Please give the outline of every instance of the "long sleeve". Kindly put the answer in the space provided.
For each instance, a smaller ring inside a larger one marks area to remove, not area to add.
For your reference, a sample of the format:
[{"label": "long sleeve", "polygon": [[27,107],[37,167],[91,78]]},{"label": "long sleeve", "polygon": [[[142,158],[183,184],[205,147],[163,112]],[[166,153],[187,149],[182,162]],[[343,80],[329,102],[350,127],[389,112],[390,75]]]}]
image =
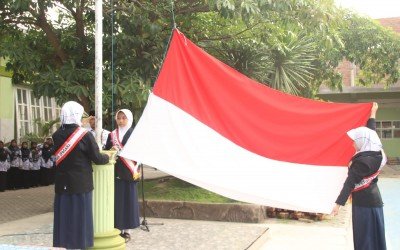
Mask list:
[{"label": "long sleeve", "polygon": [[375,131],[376,129],[376,122],[374,118],[369,118],[366,125],[367,127]]},{"label": "long sleeve", "polygon": [[89,152],[89,156],[92,161],[96,164],[104,164],[108,163],[109,159],[108,155],[104,154],[101,154],[98,146],[93,135],[90,133],[87,134],[89,140],[90,140],[89,146],[90,146]]},{"label": "long sleeve", "polygon": [[345,181],[342,189],[336,201],[337,204],[344,206],[347,200],[355,186],[358,183],[366,176],[370,173],[370,169],[367,165],[362,162],[358,161],[354,161],[356,162],[353,162],[349,169],[348,174],[348,175]]}]

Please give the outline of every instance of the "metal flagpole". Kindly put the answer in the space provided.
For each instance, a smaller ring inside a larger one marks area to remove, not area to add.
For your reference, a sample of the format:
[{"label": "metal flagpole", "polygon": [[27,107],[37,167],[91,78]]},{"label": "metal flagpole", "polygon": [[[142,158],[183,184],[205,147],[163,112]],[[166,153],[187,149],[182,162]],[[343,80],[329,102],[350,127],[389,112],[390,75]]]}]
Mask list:
[{"label": "metal flagpole", "polygon": [[103,48],[102,44],[103,26],[102,24],[103,16],[102,0],[96,0],[95,3],[95,115],[96,119],[95,124],[95,129],[96,141],[100,149],[102,148],[101,144],[102,124],[102,78],[103,58],[102,54]]},{"label": "metal flagpole", "polygon": [[[126,249],[125,241],[120,235],[120,231],[114,228],[114,169],[115,157],[111,157],[110,162],[107,164],[100,166],[93,165],[94,172],[93,177],[94,186],[93,199],[93,213],[94,245],[91,249],[107,249],[122,250]],[[103,66],[102,49],[102,38],[103,30],[102,23],[103,17],[102,0],[96,0],[95,3],[95,115],[96,119],[95,124],[96,141],[100,148],[102,148],[101,143],[102,121],[102,70]]]}]

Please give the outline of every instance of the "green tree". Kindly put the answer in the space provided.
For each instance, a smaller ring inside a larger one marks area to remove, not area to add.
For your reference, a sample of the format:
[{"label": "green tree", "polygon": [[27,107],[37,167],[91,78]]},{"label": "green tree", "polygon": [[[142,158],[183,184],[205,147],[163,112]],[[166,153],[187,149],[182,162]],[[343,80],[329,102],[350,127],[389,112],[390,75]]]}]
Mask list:
[{"label": "green tree", "polygon": [[380,24],[373,20],[352,14],[348,14],[344,20],[348,29],[343,30],[343,38],[345,45],[345,57],[350,61],[355,63],[361,70],[358,81],[359,84],[368,86],[372,84],[380,83],[388,86],[398,81],[400,77],[400,36],[394,33],[394,31],[383,27]]},{"label": "green tree", "polygon": [[184,26],[185,30],[195,30],[201,32],[188,32],[194,34],[199,44],[224,61],[250,77],[277,89],[294,94],[312,97],[315,93],[311,89],[317,89],[323,81],[333,87],[340,84],[340,76],[334,71],[338,63],[342,59],[341,52],[343,45],[337,33],[340,18],[336,16],[336,9],[331,1],[279,1],[261,1],[257,4],[257,8],[252,8],[252,14],[243,14],[236,18],[222,19],[217,13],[196,13],[194,25]]},{"label": "green tree", "polygon": [[220,15],[211,12],[194,14],[195,21],[184,27],[188,34],[193,35],[197,43],[222,60],[250,77],[277,89],[311,98],[317,94],[322,84],[334,89],[342,90],[342,79],[336,68],[344,58],[356,63],[362,69],[359,83],[363,85],[380,82],[389,85],[398,81],[399,69],[399,36],[381,26],[376,22],[368,18],[358,16],[346,10],[337,8],[332,0],[307,0],[303,1],[295,0],[286,1],[282,0],[275,1],[260,1],[257,5],[256,11],[234,18],[221,20]]},{"label": "green tree", "polygon": [[[46,0],[29,1],[19,0],[1,0],[0,5],[0,55],[9,58],[8,69],[13,71],[13,83],[29,83],[38,97],[42,96],[57,97],[56,101],[60,104],[68,100],[75,100],[81,103],[87,111],[93,108],[94,102],[94,33],[95,29],[94,20],[94,0],[80,0],[68,1]],[[109,2],[104,2],[104,24],[103,53],[104,63],[103,96],[106,120],[111,121],[112,92],[114,95],[114,108],[127,107],[135,111],[135,118],[139,115],[147,98],[148,92],[158,73],[172,28],[171,15],[171,5],[169,0],[157,1],[137,1],[121,0],[115,2],[115,6],[110,6]],[[219,0],[215,1],[183,1],[176,5],[176,14],[183,18],[196,12],[207,12],[214,8],[218,8],[221,12],[226,14],[235,9],[228,1]]]},{"label": "green tree", "polygon": [[[336,89],[341,89],[341,76],[334,70],[344,57],[360,65],[362,72],[360,84],[385,81],[387,85],[397,81],[399,76],[399,37],[371,21],[335,7],[332,0],[189,0],[185,1],[175,1],[174,12],[175,21],[179,29],[208,52],[250,77],[277,89],[308,97],[314,97],[322,83]],[[0,0],[0,56],[9,57],[8,69],[14,70],[13,83],[29,83],[38,97],[43,96],[55,97],[60,104],[68,100],[77,100],[88,110],[92,109],[94,104],[94,0],[76,0],[72,1],[44,0],[29,1],[19,0]],[[103,2],[104,16],[103,27],[103,57],[104,63],[103,95],[104,121],[111,121],[111,110],[125,107],[130,108],[138,118],[159,71],[172,29],[171,0],[136,1],[116,0],[113,7],[107,2]]]}]

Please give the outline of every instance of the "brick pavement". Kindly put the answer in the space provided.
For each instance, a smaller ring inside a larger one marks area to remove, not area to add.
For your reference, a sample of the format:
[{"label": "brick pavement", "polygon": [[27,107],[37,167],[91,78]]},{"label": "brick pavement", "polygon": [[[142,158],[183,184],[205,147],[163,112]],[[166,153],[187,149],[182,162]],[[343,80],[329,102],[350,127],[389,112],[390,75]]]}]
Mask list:
[{"label": "brick pavement", "polygon": [[[127,245],[127,249],[227,249],[225,250],[245,249],[249,248],[257,239],[265,233],[268,228],[266,224],[237,223],[206,221],[180,220],[172,219],[148,218],[150,232],[144,231],[139,228],[131,230],[132,239]],[[45,214],[7,223],[8,224],[0,224],[0,249],[5,245],[50,247],[52,244],[52,225],[53,213]],[[151,225],[154,223],[162,223],[162,225]]]},{"label": "brick pavement", "polygon": [[0,224],[7,222],[29,217],[50,212],[53,211],[54,191],[54,184],[49,186],[39,187],[35,188],[14,190],[9,190],[0,193]]}]

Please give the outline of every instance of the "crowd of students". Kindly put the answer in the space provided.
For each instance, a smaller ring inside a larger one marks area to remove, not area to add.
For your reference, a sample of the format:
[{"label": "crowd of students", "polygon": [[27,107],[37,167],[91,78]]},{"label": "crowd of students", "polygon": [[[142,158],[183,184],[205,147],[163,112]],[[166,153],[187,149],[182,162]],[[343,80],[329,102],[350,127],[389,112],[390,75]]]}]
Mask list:
[{"label": "crowd of students", "polygon": [[55,158],[52,154],[53,146],[53,142],[52,138],[47,138],[42,144],[38,144],[35,142],[31,142],[29,146],[27,141],[22,142],[19,147],[15,139],[10,142],[8,146],[2,141],[0,141],[0,192],[3,192],[8,189],[11,190],[49,185],[54,183],[54,176]]},{"label": "crowd of students", "polygon": [[[60,117],[60,126],[54,134],[39,145],[35,142],[31,142],[29,148],[28,141],[23,141],[19,146],[16,140],[13,140],[6,145],[0,140],[0,191],[34,187],[55,184],[53,239],[53,246],[71,249],[85,249],[94,245],[94,239],[92,207],[93,191],[93,174],[92,163],[103,165],[108,163],[110,154],[114,156],[114,152],[105,151],[101,152],[95,140],[95,115],[92,111],[83,124],[82,119],[84,111],[83,106],[71,100],[62,106]],[[115,163],[114,179],[115,183],[114,188],[114,227],[121,231],[120,235],[126,242],[130,240],[130,229],[140,227],[137,186],[140,176],[137,162],[118,156]],[[128,109],[122,109],[116,112],[115,119],[118,126],[111,132],[103,129],[101,133],[103,149],[121,151],[133,131],[133,114]]]}]

